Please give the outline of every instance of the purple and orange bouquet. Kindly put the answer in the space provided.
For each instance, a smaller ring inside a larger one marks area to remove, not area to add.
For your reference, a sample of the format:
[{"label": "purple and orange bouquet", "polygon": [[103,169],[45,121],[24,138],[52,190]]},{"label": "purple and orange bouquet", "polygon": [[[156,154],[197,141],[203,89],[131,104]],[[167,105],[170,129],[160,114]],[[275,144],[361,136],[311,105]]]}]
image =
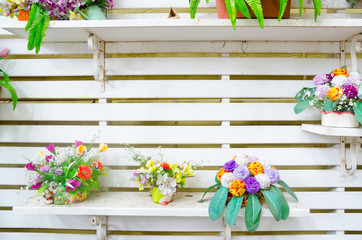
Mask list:
[{"label": "purple and orange bouquet", "polygon": [[358,72],[352,72],[348,73],[346,69],[342,68],[338,68],[329,74],[319,74],[314,77],[313,82],[315,87],[311,88],[303,87],[294,98],[299,102],[294,108],[295,113],[299,114],[307,108],[307,107],[320,108],[326,113],[330,112],[355,114],[358,121],[362,124],[362,90],[361,77]]},{"label": "purple and orange bouquet", "polygon": [[26,177],[28,183],[28,187],[34,190],[38,190],[38,194],[43,194],[50,202],[54,201],[53,197],[58,193],[65,192],[75,195],[79,193],[85,193],[89,194],[90,189],[95,188],[99,188],[99,177],[107,174],[108,169],[105,168],[100,160],[102,152],[106,151],[108,147],[104,144],[100,144],[99,150],[92,149],[91,145],[88,149],[81,141],[75,141],[75,145],[66,148],[54,147],[54,144],[49,144],[46,148],[48,153],[40,152],[38,154],[34,159],[29,161],[25,166],[27,170]]},{"label": "purple and orange bouquet", "polygon": [[224,209],[225,205],[227,205],[225,216],[228,226],[234,226],[240,209],[245,206],[245,223],[249,232],[253,232],[257,230],[260,220],[260,216],[262,208],[261,203],[265,200],[272,214],[277,221],[287,219],[289,215],[289,206],[281,190],[273,184],[278,184],[284,188],[292,197],[298,200],[296,196],[288,185],[284,181],[280,180],[280,176],[278,170],[266,162],[254,157],[245,156],[241,157],[235,157],[231,160],[225,163],[223,167],[217,173],[215,179],[216,184],[208,188],[205,192],[204,196],[209,191],[214,188],[218,189],[212,198],[209,205],[209,217],[213,220],[218,219]]}]

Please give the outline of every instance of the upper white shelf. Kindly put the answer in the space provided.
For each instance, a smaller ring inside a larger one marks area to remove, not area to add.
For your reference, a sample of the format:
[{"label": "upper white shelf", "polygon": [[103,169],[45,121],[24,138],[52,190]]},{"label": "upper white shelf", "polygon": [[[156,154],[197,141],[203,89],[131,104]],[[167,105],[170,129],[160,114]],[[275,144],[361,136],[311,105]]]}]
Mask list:
[{"label": "upper white shelf", "polygon": [[[165,206],[153,203],[152,198],[147,192],[104,192],[100,193],[92,193],[86,201],[70,205],[46,205],[43,197],[35,196],[29,199],[19,206],[12,208],[16,213],[27,214],[43,214],[64,215],[117,216],[167,216],[190,217],[208,217],[208,207],[212,194],[208,193],[203,203],[196,202],[201,198],[202,193],[179,193],[174,202],[172,202]],[[286,196],[290,209],[290,217],[307,217],[310,213],[309,208],[300,203],[298,203],[289,196]],[[267,217],[273,217],[266,204],[262,204],[262,216]],[[243,207],[239,214],[240,216],[244,215],[245,211]]]},{"label": "upper white shelf", "polygon": [[303,130],[317,134],[331,136],[353,137],[362,137],[362,127],[356,128],[341,128],[327,127],[319,125],[307,124],[302,124],[302,128]]},{"label": "upper white shelf", "polygon": [[[81,21],[51,21],[44,40],[46,42],[86,42],[89,33],[93,33],[106,42],[113,41],[225,41],[262,40],[275,41],[338,41],[345,40],[362,31],[362,19],[318,19],[316,23],[313,19],[286,19],[279,22],[275,19],[265,19],[265,25],[264,30],[260,28],[256,20],[240,19],[237,20],[237,29],[233,30],[229,19],[198,19],[194,20],[186,19],[128,19],[126,20],[103,20]],[[26,38],[28,34],[24,30],[26,22],[20,22],[8,19],[0,21],[0,30],[1,28],[21,37]]]}]

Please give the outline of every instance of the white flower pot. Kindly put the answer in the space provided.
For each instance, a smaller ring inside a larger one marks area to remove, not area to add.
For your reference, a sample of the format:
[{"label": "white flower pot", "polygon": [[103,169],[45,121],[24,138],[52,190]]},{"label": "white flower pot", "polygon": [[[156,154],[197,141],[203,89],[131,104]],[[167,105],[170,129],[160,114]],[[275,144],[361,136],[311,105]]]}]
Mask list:
[{"label": "white flower pot", "polygon": [[327,112],[323,111],[322,114],[322,126],[333,127],[342,127],[351,128],[358,127],[359,123],[357,119],[353,113],[347,112],[338,113],[336,112]]}]

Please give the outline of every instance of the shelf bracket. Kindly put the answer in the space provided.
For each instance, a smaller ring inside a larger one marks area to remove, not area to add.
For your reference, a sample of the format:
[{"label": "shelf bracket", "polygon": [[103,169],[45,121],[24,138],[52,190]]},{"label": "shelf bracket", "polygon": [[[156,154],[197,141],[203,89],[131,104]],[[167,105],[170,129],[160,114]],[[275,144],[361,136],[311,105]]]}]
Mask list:
[{"label": "shelf bracket", "polygon": [[[360,151],[361,153],[361,149],[362,139],[359,137],[340,137],[340,153],[341,165],[341,169],[343,176],[351,176],[356,172],[357,166],[357,156]],[[350,142],[350,157],[351,158],[347,159],[347,154],[346,143]]]},{"label": "shelf bracket", "polygon": [[223,217],[224,232],[223,230],[221,233],[222,237],[223,235],[223,240],[231,240],[231,227],[228,225],[225,217]]},{"label": "shelf bracket", "polygon": [[94,77],[95,81],[99,83],[99,88],[101,93],[105,92],[105,45],[104,41],[95,35],[91,33],[88,37],[88,45],[89,49],[93,52],[93,61]]},{"label": "shelf bracket", "polygon": [[108,217],[106,216],[92,216],[91,219],[92,224],[96,226],[96,232],[97,240],[108,240]]},{"label": "shelf bracket", "polygon": [[352,72],[357,72],[358,70],[358,65],[356,52],[362,51],[361,42],[362,41],[357,41],[360,36],[362,36],[362,33],[357,33],[352,39],[350,50],[351,56],[352,68]]}]

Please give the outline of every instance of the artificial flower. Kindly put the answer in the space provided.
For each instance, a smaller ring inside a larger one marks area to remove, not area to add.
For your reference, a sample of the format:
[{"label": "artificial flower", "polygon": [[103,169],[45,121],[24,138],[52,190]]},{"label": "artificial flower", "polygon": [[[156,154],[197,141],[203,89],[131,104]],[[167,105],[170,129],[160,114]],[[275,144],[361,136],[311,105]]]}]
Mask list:
[{"label": "artificial flower", "polygon": [[337,87],[332,87],[334,88],[330,88],[330,90],[328,92],[328,97],[333,101],[335,101],[339,99],[343,96],[343,90],[341,88]]},{"label": "artificial flower", "polygon": [[322,85],[320,86],[319,86],[316,88],[315,95],[317,97],[321,100],[325,100],[327,97],[328,92],[330,88],[328,85]]},{"label": "artificial flower", "polygon": [[184,164],[183,167],[183,172],[187,177],[191,177],[194,176],[194,172],[190,164]]},{"label": "artificial flower", "polygon": [[54,153],[55,151],[55,149],[54,144],[49,144],[49,145],[45,147],[49,152]]},{"label": "artificial flower", "polygon": [[217,176],[217,180],[220,181],[222,176],[226,173],[225,169],[223,168],[222,168],[218,171]]},{"label": "artificial flower", "polygon": [[36,167],[35,166],[34,164],[30,162],[31,163],[26,164],[26,166],[25,166],[27,170],[34,171]]},{"label": "artificial flower", "polygon": [[265,170],[264,173],[269,176],[270,180],[270,183],[273,184],[277,183],[280,179],[280,177],[279,172],[275,169],[273,168],[269,168]]},{"label": "artificial flower", "polygon": [[54,173],[56,177],[57,176],[58,176],[62,174],[63,172],[62,168],[57,168],[59,169],[56,169]]},{"label": "artificial flower", "polygon": [[149,168],[154,165],[155,161],[154,163],[154,160],[148,160],[146,164],[146,167]]},{"label": "artificial flower", "polygon": [[250,172],[246,166],[243,165],[238,167],[234,170],[233,175],[233,179],[238,180],[246,181],[244,180],[246,179],[250,176]]},{"label": "artificial flower", "polygon": [[41,167],[40,170],[40,171],[44,173],[44,172],[48,172],[50,168],[50,166],[49,165],[45,165]]},{"label": "artificial flower", "polygon": [[346,76],[342,75],[337,75],[339,76],[334,77],[332,81],[331,82],[334,87],[341,87],[345,85],[345,83],[346,85],[348,81]]},{"label": "artificial flower", "polygon": [[327,79],[328,77],[329,82],[332,81],[333,77],[332,74],[326,74]]},{"label": "artificial flower", "polygon": [[92,169],[87,165],[81,165],[80,167],[79,165],[77,176],[81,178],[81,179],[85,181],[92,177]]},{"label": "artificial flower", "polygon": [[167,163],[163,163],[162,162],[161,167],[166,170],[170,169],[170,165]]},{"label": "artificial flower", "polygon": [[81,145],[77,147],[77,153],[81,155],[85,153],[86,149],[87,148],[83,145]]},{"label": "artificial flower", "polygon": [[177,172],[176,175],[176,182],[179,183],[182,181],[182,173],[181,172]]},{"label": "artificial flower", "polygon": [[94,161],[93,166],[94,166],[100,170],[102,170],[104,168],[102,162],[98,161]]},{"label": "artificial flower", "polygon": [[164,175],[158,175],[156,185],[157,183],[158,188],[161,192],[162,195],[170,195],[176,192],[176,184],[177,186],[176,180],[175,178],[167,177],[169,176],[165,173]]},{"label": "artificial flower", "polygon": [[0,57],[5,58],[9,52],[9,50],[10,49],[7,48],[3,49],[0,53]]},{"label": "artificial flower", "polygon": [[236,156],[235,161],[238,166],[248,166],[250,163],[250,159],[248,155],[243,154],[242,156]]},{"label": "artificial flower", "polygon": [[255,176],[259,174],[262,174],[264,171],[264,166],[259,162],[255,161],[251,163],[250,163],[248,167],[249,171]]},{"label": "artificial flower", "polygon": [[54,157],[51,155],[47,155],[45,159],[46,159],[47,163],[48,162]]},{"label": "artificial flower", "polygon": [[230,186],[230,185],[234,179],[233,178],[233,174],[230,172],[225,172],[227,173],[223,174],[220,180],[222,186],[226,188],[229,188]]},{"label": "artificial flower", "polygon": [[256,179],[255,177],[250,177],[246,179],[245,182],[246,187],[245,187],[247,192],[251,194],[255,194],[259,192],[260,190],[260,184]]},{"label": "artificial flower", "polygon": [[239,180],[235,180],[233,181],[232,181],[229,188],[229,192],[234,196],[238,197],[242,196],[245,192],[245,185],[244,181]]},{"label": "artificial flower", "polygon": [[224,167],[225,171],[230,172],[234,171],[234,168],[235,170],[238,166],[235,160],[231,160],[227,162],[224,164]]},{"label": "artificial flower", "polygon": [[347,84],[348,84],[352,85],[356,87],[360,86],[361,82],[361,81],[359,77],[357,77],[350,75],[347,79]]},{"label": "artificial flower", "polygon": [[34,184],[33,183],[32,188],[34,190],[36,190],[40,188],[43,182],[38,182]]},{"label": "artificial flower", "polygon": [[356,87],[352,85],[346,85],[342,87],[344,95],[348,98],[354,98],[358,96],[358,91]]},{"label": "artificial flower", "polygon": [[268,189],[270,186],[270,179],[268,175],[264,174],[259,174],[255,176],[256,180],[259,182],[261,190],[262,189]]},{"label": "artificial flower", "polygon": [[44,152],[40,151],[37,155],[38,156],[44,156]]},{"label": "artificial flower", "polygon": [[333,71],[333,75],[334,77],[343,75],[344,76],[348,77],[349,75],[346,69],[342,68],[338,68]]},{"label": "artificial flower", "polygon": [[69,192],[71,189],[71,191],[75,191],[77,187],[79,187],[81,185],[81,181],[74,179],[69,180],[66,184],[66,192]]},{"label": "artificial flower", "polygon": [[327,74],[320,74],[316,75],[313,79],[313,83],[316,85],[322,85],[329,82],[329,78],[325,75]]},{"label": "artificial flower", "polygon": [[75,145],[76,148],[84,144],[83,143],[82,141],[78,141],[76,140],[74,145]]},{"label": "artificial flower", "polygon": [[101,143],[99,147],[99,152],[102,152],[107,151],[108,148],[106,144]]}]

